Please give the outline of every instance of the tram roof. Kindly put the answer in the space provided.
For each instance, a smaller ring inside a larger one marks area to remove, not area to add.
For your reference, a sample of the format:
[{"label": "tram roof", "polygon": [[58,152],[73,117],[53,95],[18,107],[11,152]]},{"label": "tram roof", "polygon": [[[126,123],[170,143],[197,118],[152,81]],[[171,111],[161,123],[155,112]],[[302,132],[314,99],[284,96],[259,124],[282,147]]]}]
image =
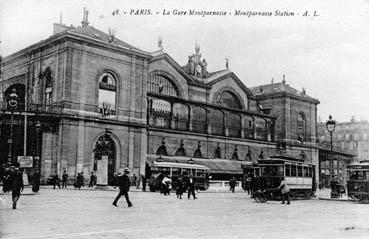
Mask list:
[{"label": "tram roof", "polygon": [[302,159],[292,157],[284,156],[271,156],[270,158],[264,159],[259,159],[257,164],[278,164],[291,163],[308,165],[312,165],[313,164],[309,163],[306,162]]},{"label": "tram roof", "polygon": [[180,163],[187,165],[194,165],[187,162],[190,160],[195,164],[204,166],[210,169],[211,173],[234,174],[242,174],[243,172],[242,166],[248,165],[252,165],[252,162],[248,161],[240,161],[221,159],[194,158],[189,157],[177,156],[160,156],[152,154],[148,154],[147,157],[147,162],[151,165],[159,158],[165,162]]}]

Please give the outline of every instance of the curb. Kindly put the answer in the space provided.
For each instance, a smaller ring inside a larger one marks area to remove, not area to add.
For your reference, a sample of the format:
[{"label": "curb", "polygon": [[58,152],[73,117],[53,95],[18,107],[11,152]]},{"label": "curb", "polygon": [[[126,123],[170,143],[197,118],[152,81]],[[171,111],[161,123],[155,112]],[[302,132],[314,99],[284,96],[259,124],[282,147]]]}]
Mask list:
[{"label": "curb", "polygon": [[339,199],[325,198],[319,197],[319,200],[333,201],[344,202],[356,202],[356,201],[349,199]]}]

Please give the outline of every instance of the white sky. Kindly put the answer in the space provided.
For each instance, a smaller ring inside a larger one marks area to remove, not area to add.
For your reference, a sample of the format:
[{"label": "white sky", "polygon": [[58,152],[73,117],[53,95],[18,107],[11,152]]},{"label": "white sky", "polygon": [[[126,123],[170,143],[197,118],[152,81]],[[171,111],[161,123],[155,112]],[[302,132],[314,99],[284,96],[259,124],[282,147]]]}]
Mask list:
[{"label": "white sky", "polygon": [[[222,1],[218,0],[157,1],[141,0],[127,1],[121,0],[117,1],[27,0],[0,0],[0,55],[6,56],[52,35],[52,23],[59,22],[59,15],[63,12],[63,23],[76,26],[81,24],[83,7],[89,9],[89,24],[108,33],[109,27],[115,30],[118,38],[143,50],[151,52],[157,50],[157,38],[162,35],[164,48],[180,65],[186,64],[189,55],[193,53],[196,40],[200,46],[202,55],[207,61],[209,71],[224,69],[226,56],[230,59],[230,69],[249,87],[270,83],[273,77],[276,83],[282,81],[282,75],[285,74],[287,83],[298,90],[305,86],[308,95],[320,100],[318,107],[318,114],[324,122],[330,113],[338,121],[348,121],[353,114],[357,120],[369,120],[369,64],[369,1],[363,0],[346,1],[342,0],[261,0],[257,1],[233,0]],[[170,16],[156,15],[157,11],[162,12],[164,8],[170,11],[175,9],[186,10],[212,10],[233,12],[237,10],[267,11],[284,10],[301,14],[294,17],[265,17],[227,16],[223,17],[207,16]],[[115,17],[111,13],[116,9],[128,12],[132,9],[150,9],[155,15],[145,16],[120,15]],[[316,10],[320,17],[301,17],[307,9],[311,13]]]}]

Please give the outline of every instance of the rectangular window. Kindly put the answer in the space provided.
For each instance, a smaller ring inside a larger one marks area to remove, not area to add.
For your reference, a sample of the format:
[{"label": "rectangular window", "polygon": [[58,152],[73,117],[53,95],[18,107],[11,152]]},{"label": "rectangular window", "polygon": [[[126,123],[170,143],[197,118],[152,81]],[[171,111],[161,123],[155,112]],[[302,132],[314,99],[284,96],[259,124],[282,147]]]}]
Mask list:
[{"label": "rectangular window", "polygon": [[297,176],[299,177],[302,177],[302,166],[300,165],[297,166],[298,174]]},{"label": "rectangular window", "polygon": [[286,164],[285,166],[285,170],[286,176],[291,176],[291,165],[290,164]]},{"label": "rectangular window", "polygon": [[291,165],[291,175],[292,177],[296,177],[297,175],[297,170],[296,165]]},{"label": "rectangular window", "polygon": [[303,177],[309,177],[309,174],[308,167],[304,166],[303,169]]},{"label": "rectangular window", "polygon": [[312,177],[313,176],[313,172],[312,167],[309,167],[309,177]]}]

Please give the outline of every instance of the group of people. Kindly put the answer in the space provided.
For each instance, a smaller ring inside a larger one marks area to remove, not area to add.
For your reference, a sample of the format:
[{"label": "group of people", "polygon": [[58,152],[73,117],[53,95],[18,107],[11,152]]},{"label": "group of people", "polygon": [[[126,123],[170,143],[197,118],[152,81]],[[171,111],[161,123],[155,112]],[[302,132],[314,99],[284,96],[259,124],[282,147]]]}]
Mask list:
[{"label": "group of people", "polygon": [[[194,200],[195,198],[196,200],[195,187],[195,182],[193,176],[191,175],[185,179],[181,174],[177,179],[176,181],[175,188],[177,198],[182,199],[182,197],[183,193],[187,191],[188,193],[188,200],[192,194]],[[171,178],[167,175],[164,175],[164,177],[161,182],[161,188],[160,192],[166,196],[166,195],[170,195],[170,191],[172,190],[172,182]]]},{"label": "group of people", "polygon": [[[59,189],[62,188],[67,188],[68,175],[65,169],[62,175],[62,186],[60,186],[60,181],[58,173],[56,171],[55,173],[52,177],[51,181],[54,189],[56,188],[56,185]],[[83,173],[84,172],[81,172],[77,174],[77,175],[75,183],[73,185],[75,189],[80,189],[80,188],[85,186],[85,182],[84,184],[85,179]],[[91,171],[90,177],[90,181],[88,187],[93,187],[95,186],[97,182],[97,178],[93,171],[92,173]]]}]

